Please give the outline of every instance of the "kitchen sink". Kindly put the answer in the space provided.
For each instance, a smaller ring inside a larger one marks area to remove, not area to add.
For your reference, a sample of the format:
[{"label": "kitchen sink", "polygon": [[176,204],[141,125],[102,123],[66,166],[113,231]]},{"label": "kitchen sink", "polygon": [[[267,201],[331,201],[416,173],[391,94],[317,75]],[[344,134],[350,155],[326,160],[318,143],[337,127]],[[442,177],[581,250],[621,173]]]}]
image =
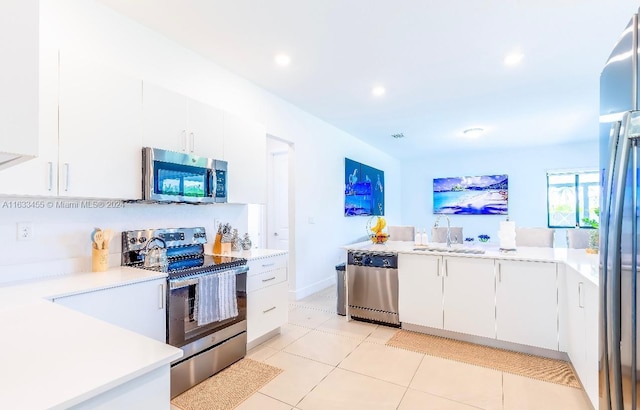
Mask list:
[{"label": "kitchen sink", "polygon": [[440,246],[429,245],[425,247],[414,247],[413,249],[414,251],[437,252],[451,253],[470,254],[484,254],[486,250],[473,247],[464,246],[460,245],[453,245],[449,247],[444,245]]}]

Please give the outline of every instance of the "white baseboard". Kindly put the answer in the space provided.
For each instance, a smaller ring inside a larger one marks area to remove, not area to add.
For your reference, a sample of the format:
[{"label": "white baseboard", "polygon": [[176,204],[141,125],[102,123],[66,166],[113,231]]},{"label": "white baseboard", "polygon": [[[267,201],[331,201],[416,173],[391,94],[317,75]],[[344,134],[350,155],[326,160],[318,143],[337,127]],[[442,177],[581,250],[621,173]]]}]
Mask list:
[{"label": "white baseboard", "polygon": [[299,300],[324,289],[335,284],[336,280],[335,274],[328,277],[311,285],[291,291],[290,290],[290,294],[294,297],[295,300]]}]

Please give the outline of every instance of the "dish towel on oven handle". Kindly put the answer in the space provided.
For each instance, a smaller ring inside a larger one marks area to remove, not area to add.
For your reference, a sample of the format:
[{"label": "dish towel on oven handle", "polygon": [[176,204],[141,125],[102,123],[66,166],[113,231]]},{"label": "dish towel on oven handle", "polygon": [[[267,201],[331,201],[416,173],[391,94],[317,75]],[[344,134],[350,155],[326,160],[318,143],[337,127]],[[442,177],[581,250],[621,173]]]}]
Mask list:
[{"label": "dish towel on oven handle", "polygon": [[219,272],[218,298],[219,302],[218,304],[219,308],[219,320],[224,320],[238,316],[238,311],[236,289],[236,272],[233,270]]},{"label": "dish towel on oven handle", "polygon": [[217,274],[201,276],[198,280],[198,285],[195,292],[194,315],[197,321],[198,325],[204,325],[221,320],[220,319],[219,298],[219,278]]}]

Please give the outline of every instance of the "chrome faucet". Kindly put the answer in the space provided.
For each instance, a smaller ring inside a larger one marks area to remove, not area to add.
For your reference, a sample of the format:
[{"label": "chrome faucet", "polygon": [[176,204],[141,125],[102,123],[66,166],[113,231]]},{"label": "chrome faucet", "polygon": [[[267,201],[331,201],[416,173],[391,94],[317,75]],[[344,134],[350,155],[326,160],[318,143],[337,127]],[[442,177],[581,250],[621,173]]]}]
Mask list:
[{"label": "chrome faucet", "polygon": [[450,224],[450,220],[447,215],[440,214],[436,219],[436,220],[433,227],[437,229],[440,218],[444,216],[446,218],[447,222],[446,242],[446,246],[451,248],[451,239]]}]

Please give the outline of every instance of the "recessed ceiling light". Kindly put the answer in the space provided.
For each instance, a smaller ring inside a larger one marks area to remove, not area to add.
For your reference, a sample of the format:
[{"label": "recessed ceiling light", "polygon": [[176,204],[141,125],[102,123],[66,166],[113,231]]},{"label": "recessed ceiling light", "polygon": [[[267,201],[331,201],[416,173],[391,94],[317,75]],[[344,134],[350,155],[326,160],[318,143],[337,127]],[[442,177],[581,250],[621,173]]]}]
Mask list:
[{"label": "recessed ceiling light", "polygon": [[504,64],[507,66],[515,66],[521,63],[523,59],[524,55],[524,54],[518,51],[507,54],[504,59]]},{"label": "recessed ceiling light", "polygon": [[291,60],[289,56],[285,54],[277,54],[275,57],[275,61],[277,65],[284,67],[289,65]]},{"label": "recessed ceiling light", "polygon": [[371,94],[377,97],[382,96],[386,93],[386,89],[382,86],[378,85],[373,87],[371,92],[373,93]]},{"label": "recessed ceiling light", "polygon": [[402,133],[395,133],[397,134],[392,134],[391,136],[396,139],[399,139],[404,138],[404,134]]},{"label": "recessed ceiling light", "polygon": [[484,129],[480,127],[473,127],[475,128],[470,128],[463,131],[463,136],[471,138],[475,138],[479,136],[484,133]]}]

